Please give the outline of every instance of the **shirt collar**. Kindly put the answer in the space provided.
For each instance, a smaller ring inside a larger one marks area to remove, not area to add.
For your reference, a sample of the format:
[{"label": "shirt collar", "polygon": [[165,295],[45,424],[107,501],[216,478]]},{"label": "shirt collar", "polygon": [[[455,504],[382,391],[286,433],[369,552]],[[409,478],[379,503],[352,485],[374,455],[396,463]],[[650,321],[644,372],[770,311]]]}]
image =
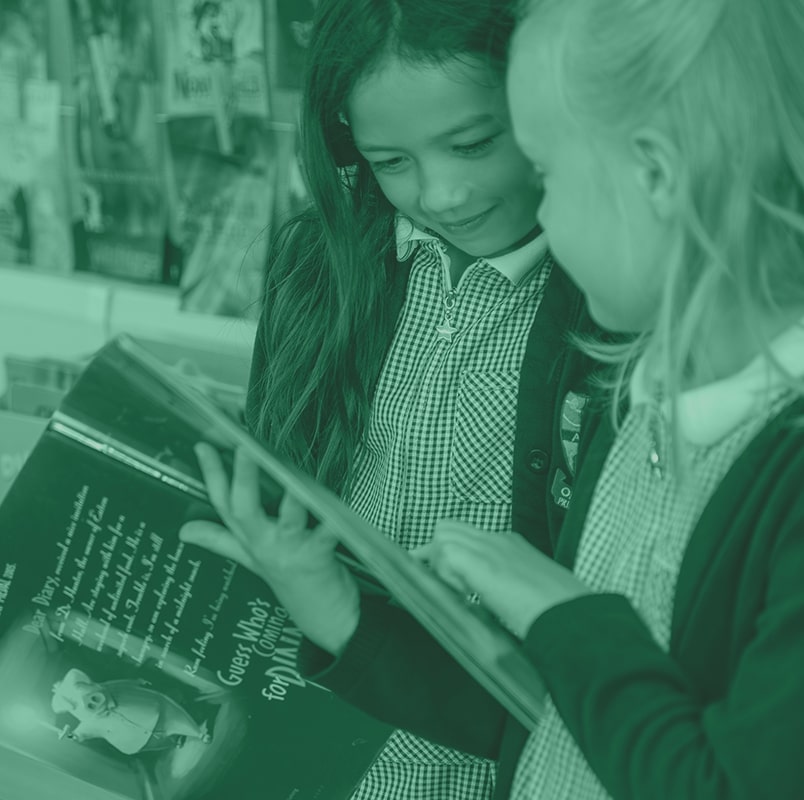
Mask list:
[{"label": "shirt collar", "polygon": [[[485,258],[481,259],[492,267],[514,284],[518,283],[541,261],[547,250],[547,238],[543,233],[519,248],[501,256],[489,259]],[[398,261],[403,261],[410,257],[423,242],[442,242],[441,238],[436,235],[418,228],[409,217],[399,214],[396,218],[396,240]]]},{"label": "shirt collar", "polygon": [[[721,380],[683,392],[678,401],[678,423],[681,434],[693,445],[710,446],[721,440],[749,418],[766,410],[771,400],[784,385],[782,376],[766,355],[760,354],[741,371]],[[781,367],[791,375],[799,377],[804,376],[804,318],[773,340],[770,346],[771,352]],[[636,365],[630,383],[630,399],[632,405],[649,402],[653,399],[645,378],[645,364],[643,356]],[[667,416],[669,409],[667,401],[661,405],[663,413]]]}]

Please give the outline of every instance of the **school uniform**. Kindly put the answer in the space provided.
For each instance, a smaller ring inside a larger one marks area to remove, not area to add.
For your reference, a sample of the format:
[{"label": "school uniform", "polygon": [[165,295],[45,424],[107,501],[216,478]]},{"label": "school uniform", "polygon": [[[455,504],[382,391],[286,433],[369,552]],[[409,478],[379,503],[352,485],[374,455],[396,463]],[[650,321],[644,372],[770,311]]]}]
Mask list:
[{"label": "school uniform", "polygon": [[[680,416],[690,455],[688,485],[677,487],[667,465],[667,416],[641,384],[641,368],[634,373],[629,410],[616,437],[607,415],[589,416],[569,511],[560,529],[549,528],[557,561],[575,570],[595,592],[549,609],[533,623],[522,646],[543,676],[550,697],[537,729],[530,736],[407,615],[375,598],[363,598],[360,626],[342,655],[336,660],[306,644],[304,655],[306,672],[367,712],[445,744],[500,760],[495,797],[567,799],[746,800],[763,797],[785,800],[801,797],[804,771],[799,747],[804,738],[804,491],[804,402],[780,385],[767,388],[767,366],[760,358],[738,376],[682,395]],[[775,354],[795,374],[804,375],[804,337],[799,327],[775,342]]]},{"label": "school uniform", "polygon": [[[587,321],[581,296],[548,254],[543,236],[500,258],[480,259],[469,265],[457,284],[452,285],[445,248],[438,238],[397,219],[397,272],[404,287],[399,293],[397,321],[373,395],[371,415],[356,460],[347,500],[355,510],[406,549],[428,542],[437,519],[459,519],[493,533],[517,528],[546,531],[548,515],[563,515],[571,477],[562,452],[552,453],[552,431],[558,414],[559,378],[567,376],[557,366],[570,346],[564,336]],[[494,786],[494,762],[437,745],[402,731],[396,732],[358,790],[355,800],[391,797],[440,800],[490,797]],[[253,362],[248,414],[253,426],[260,401],[259,380],[267,354],[258,334]],[[564,477],[549,510],[545,501],[558,468]],[[513,492],[512,479],[521,488]]]}]

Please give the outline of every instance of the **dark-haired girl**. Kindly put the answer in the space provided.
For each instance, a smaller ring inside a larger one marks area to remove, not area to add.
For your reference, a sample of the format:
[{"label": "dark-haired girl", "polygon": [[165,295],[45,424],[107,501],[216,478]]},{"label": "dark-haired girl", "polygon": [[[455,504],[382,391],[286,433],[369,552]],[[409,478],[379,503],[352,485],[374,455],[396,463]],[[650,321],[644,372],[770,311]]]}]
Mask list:
[{"label": "dark-haired girl", "polygon": [[[426,544],[438,519],[450,518],[497,534],[514,528],[530,531],[534,542],[550,551],[546,517],[565,506],[571,474],[550,441],[560,393],[554,377],[567,332],[582,315],[581,298],[549,256],[535,215],[543,191],[512,137],[504,86],[505,53],[514,21],[508,2],[493,0],[321,0],[313,27],[301,120],[302,159],[313,207],[282,230],[271,258],[264,309],[254,352],[248,411],[250,425],[267,443],[342,493],[354,509],[407,549]],[[494,782],[493,763],[435,745],[401,731],[394,735],[354,797],[369,800],[470,800],[490,797]],[[197,522],[184,530],[185,539],[254,567],[227,528]],[[313,603],[329,591],[309,576]],[[512,502],[512,482],[522,487],[516,507]],[[223,510],[229,529],[240,525]]]}]

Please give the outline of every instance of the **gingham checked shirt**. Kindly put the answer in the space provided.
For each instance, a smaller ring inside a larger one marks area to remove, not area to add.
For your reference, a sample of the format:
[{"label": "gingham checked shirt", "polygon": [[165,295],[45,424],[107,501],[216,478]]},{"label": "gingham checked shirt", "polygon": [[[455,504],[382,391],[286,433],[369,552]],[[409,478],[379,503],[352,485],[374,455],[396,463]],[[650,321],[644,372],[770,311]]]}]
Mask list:
[{"label": "gingham checked shirt", "polygon": [[[689,457],[685,479],[679,482],[665,466],[669,434],[666,411],[653,401],[643,379],[643,364],[638,365],[631,382],[631,408],[608,455],[596,487],[577,554],[575,574],[595,591],[617,592],[629,598],[658,643],[666,651],[669,646],[675,585],[688,540],[709,498],[746,445],[794,396],[768,369],[766,360],[759,358],[737,375],[683,394],[679,406],[679,425]],[[548,697],[543,719],[529,738],[518,765],[511,800],[606,800],[609,796],[587,764],[581,752]],[[773,343],[776,357],[793,375],[804,375],[804,328],[793,329]]]},{"label": "gingham checked shirt", "polygon": [[[473,262],[452,288],[448,262],[440,240],[399,219],[397,226],[398,257],[402,259],[415,252],[404,305],[377,385],[370,418],[357,461],[349,499],[352,508],[408,549],[428,542],[437,519],[462,520],[493,533],[511,529],[513,451],[519,377],[526,341],[551,270],[543,235],[504,257]],[[486,800],[494,788],[494,763],[432,744],[397,730],[357,790],[352,800]],[[453,327],[457,329],[449,342],[435,330],[444,320],[443,299],[454,288]]]}]

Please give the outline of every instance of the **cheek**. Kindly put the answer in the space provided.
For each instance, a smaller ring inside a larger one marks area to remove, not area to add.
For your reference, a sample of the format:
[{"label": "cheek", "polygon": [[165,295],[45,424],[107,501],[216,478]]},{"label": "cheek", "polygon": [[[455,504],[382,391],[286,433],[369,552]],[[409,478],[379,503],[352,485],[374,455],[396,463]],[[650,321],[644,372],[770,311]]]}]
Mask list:
[{"label": "cheek", "polygon": [[508,217],[517,224],[528,223],[533,226],[537,223],[539,210],[543,196],[543,189],[541,183],[534,178],[532,168],[529,162],[524,161],[512,170],[510,163],[506,165],[509,171],[505,173],[500,170],[493,171],[490,175],[489,180],[484,186],[486,194],[491,198],[502,198],[506,204]]},{"label": "cheek", "polygon": [[485,173],[483,181],[485,185],[504,195],[511,194],[526,194],[533,193],[536,185],[533,179],[533,169],[531,164],[519,150],[510,145],[499,153],[496,157],[487,159],[480,163]]},{"label": "cheek", "polygon": [[417,206],[418,190],[415,179],[406,174],[404,175],[375,175],[378,184],[385,197],[392,206],[410,216]]}]

